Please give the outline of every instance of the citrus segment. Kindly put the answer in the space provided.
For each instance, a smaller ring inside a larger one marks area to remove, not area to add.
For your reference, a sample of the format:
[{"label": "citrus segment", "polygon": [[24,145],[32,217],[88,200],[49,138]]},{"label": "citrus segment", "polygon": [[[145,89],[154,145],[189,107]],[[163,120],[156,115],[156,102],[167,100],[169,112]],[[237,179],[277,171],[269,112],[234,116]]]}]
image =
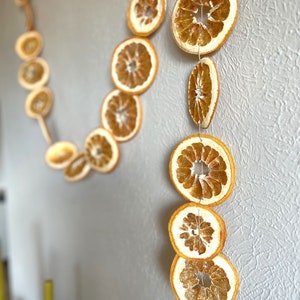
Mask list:
[{"label": "citrus segment", "polygon": [[202,0],[177,0],[172,15],[172,30],[174,38],[178,46],[183,50],[194,55],[200,53],[201,55],[213,52],[221,47],[228,37],[236,22],[238,10],[237,0]]},{"label": "citrus segment", "polygon": [[45,158],[46,161],[49,166],[55,169],[62,169],[64,168],[76,157],[77,153],[77,149],[75,145],[69,142],[67,142],[61,141],[63,142],[58,142],[54,144],[49,147],[46,153]]},{"label": "citrus segment", "polygon": [[64,175],[65,179],[71,182],[79,181],[80,180],[86,177],[90,171],[91,168],[89,164],[87,163],[86,158],[84,153],[82,152],[77,155],[68,165],[65,169],[64,171]]},{"label": "citrus segment", "polygon": [[112,171],[116,166],[119,160],[119,148],[118,144],[110,132],[103,128],[99,128],[94,130],[90,133],[86,139],[85,144],[85,155],[87,161],[93,169],[99,172],[103,173],[107,173]]},{"label": "citrus segment", "polygon": [[39,33],[35,31],[29,31],[20,36],[17,40],[15,47],[16,52],[21,59],[25,60],[29,60],[37,57],[40,53],[42,49],[43,45],[43,39],[40,33]]},{"label": "citrus segment", "polygon": [[205,260],[210,259],[219,254],[223,248],[226,238],[226,228],[223,219],[215,212],[211,209],[194,203],[189,203],[182,206],[174,212],[169,223],[169,233],[171,242],[178,255],[185,258],[190,259]]},{"label": "citrus segment", "polygon": [[48,82],[50,73],[48,65],[45,60],[44,60],[40,58],[36,58],[36,59],[31,60],[24,63],[20,66],[18,77],[20,85],[26,89],[31,90],[40,87],[44,85]]},{"label": "citrus segment", "polygon": [[206,57],[201,59],[199,63],[195,67],[192,72],[189,79],[188,88],[188,100],[189,112],[194,122],[202,128],[208,128],[210,124],[214,114],[217,104],[219,96],[220,84],[218,72],[214,62],[210,57]]},{"label": "citrus segment", "polygon": [[131,95],[126,94],[116,89],[110,92],[105,98],[102,106],[101,113],[101,118],[103,127],[110,131],[114,136],[117,141],[121,142],[125,142],[129,140],[135,136],[138,132],[140,128],[142,117],[142,109],[139,97]]},{"label": "citrus segment", "polygon": [[222,254],[220,254],[211,260],[203,261],[191,260],[187,260],[176,255],[171,268],[171,274],[170,279],[173,292],[178,300],[234,300],[237,298],[240,282],[238,273],[232,263]]},{"label": "citrus segment", "polygon": [[169,167],[170,177],[177,191],[187,200],[199,203],[203,205],[215,206],[225,201],[231,195],[235,181],[235,166],[233,158],[229,150],[225,144],[218,139],[212,136],[203,134],[201,135],[196,134],[187,137],[175,148],[171,156]]},{"label": "citrus segment", "polygon": [[50,89],[46,87],[41,87],[31,92],[27,97],[25,107],[26,112],[28,116],[33,118],[44,117],[49,113],[52,107],[53,103],[53,95]]},{"label": "citrus segment", "polygon": [[117,88],[126,93],[133,94],[141,94],[150,87],[154,80],[158,69],[158,60],[156,50],[150,41],[147,38],[133,37],[124,41],[116,47],[112,56],[111,71],[112,79]]},{"label": "citrus segment", "polygon": [[130,3],[127,14],[128,25],[133,34],[140,36],[148,36],[154,32],[160,26],[164,19],[166,10],[166,0],[131,0]]}]

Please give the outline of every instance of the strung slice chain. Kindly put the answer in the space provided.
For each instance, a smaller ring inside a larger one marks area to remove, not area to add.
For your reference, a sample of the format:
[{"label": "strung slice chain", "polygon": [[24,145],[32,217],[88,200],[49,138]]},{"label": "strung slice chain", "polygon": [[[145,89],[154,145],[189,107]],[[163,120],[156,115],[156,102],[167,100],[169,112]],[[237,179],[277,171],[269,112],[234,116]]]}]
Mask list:
[{"label": "strung slice chain", "polygon": [[114,170],[119,161],[120,151],[118,142],[125,142],[133,138],[139,132],[142,118],[142,106],[139,99],[139,95],[146,91],[152,84],[156,76],[158,68],[158,57],[155,48],[150,41],[145,37],[157,30],[165,17],[166,5],[166,0],[131,0],[129,6],[127,20],[130,28],[136,36],[129,38],[118,45],[113,52],[111,64],[111,76],[116,89],[107,96],[101,110],[101,119],[103,125],[91,131],[86,138],[84,145],[84,150],[78,153],[77,147],[68,141],[58,142],[54,140],[47,124],[46,119],[50,112],[53,104],[53,95],[50,89],[45,86],[49,80],[50,72],[47,62],[39,56],[43,47],[43,39],[40,33],[33,31],[34,23],[30,0],[16,0],[16,5],[23,9],[26,19],[27,32],[18,38],[15,48],[18,55],[24,62],[20,67],[18,76],[20,85],[26,89],[31,91],[27,98],[25,107],[28,116],[38,121],[45,139],[49,146],[45,156],[46,164],[55,169],[64,169],[64,178],[72,183],[84,178],[93,170],[103,173],[108,173]]}]

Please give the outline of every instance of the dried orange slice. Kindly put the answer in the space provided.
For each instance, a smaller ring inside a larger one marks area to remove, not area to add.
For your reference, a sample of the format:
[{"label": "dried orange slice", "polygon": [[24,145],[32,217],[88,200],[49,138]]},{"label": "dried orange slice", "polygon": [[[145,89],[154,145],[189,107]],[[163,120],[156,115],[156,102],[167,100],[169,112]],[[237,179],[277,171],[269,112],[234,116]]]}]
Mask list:
[{"label": "dried orange slice", "polygon": [[77,155],[68,165],[65,169],[64,172],[65,179],[71,182],[75,182],[80,180],[86,177],[90,171],[91,167],[90,166],[86,160],[85,153],[82,152]]},{"label": "dried orange slice", "polygon": [[217,138],[210,135],[201,134],[201,135],[196,134],[187,137],[175,148],[171,156],[169,167],[170,177],[176,189],[185,199],[205,205],[214,206],[218,205],[225,201],[231,194],[235,183],[235,166],[233,158],[227,146]]},{"label": "dried orange slice", "polygon": [[18,77],[20,85],[26,89],[31,90],[40,87],[44,85],[48,82],[50,73],[48,65],[45,60],[44,60],[40,58],[36,58],[36,59],[31,60],[24,63],[20,66]]},{"label": "dried orange slice", "polygon": [[25,60],[29,60],[37,57],[40,53],[43,47],[43,39],[40,33],[39,33],[35,31],[29,31],[20,36],[17,41],[15,47],[16,52],[21,59]]},{"label": "dried orange slice", "polygon": [[218,72],[215,64],[213,60],[209,57],[205,57],[200,60],[193,70],[191,74],[189,79],[188,90],[188,100],[189,112],[194,122],[202,128],[208,128],[210,124],[214,114],[218,101],[220,88],[220,84]]},{"label": "dried orange slice", "polygon": [[103,173],[107,173],[112,171],[117,166],[119,159],[120,153],[118,144],[110,132],[103,128],[97,128],[90,133],[86,139],[85,144],[85,153],[86,159],[92,168],[97,171]]},{"label": "dried orange slice", "polygon": [[195,203],[188,203],[176,210],[172,216],[169,223],[169,234],[172,245],[178,255],[187,259],[207,260],[212,258],[219,254],[223,249],[226,238],[226,230],[225,223],[219,215],[211,209]]},{"label": "dried orange slice", "polygon": [[62,169],[64,168],[76,157],[77,153],[77,149],[75,145],[69,142],[67,142],[61,141],[63,142],[58,142],[54,144],[49,147],[46,153],[45,158],[46,161],[49,166],[55,169]]},{"label": "dried orange slice", "polygon": [[174,38],[178,46],[184,51],[193,54],[205,54],[210,53],[220,48],[227,39],[233,28],[236,22],[238,11],[238,7],[237,0],[177,0],[172,15],[172,30]]},{"label": "dried orange slice", "polygon": [[236,300],[240,284],[240,281],[238,273],[236,269],[227,257],[222,254],[220,254],[213,259],[208,261],[187,260],[181,257],[176,256],[173,262],[171,269],[170,279],[173,292],[178,300]]},{"label": "dried orange slice", "polygon": [[138,37],[133,37],[124,41],[117,46],[113,53],[111,67],[111,73],[112,79],[117,88],[126,93],[135,95],[140,94],[147,90],[150,87],[154,80],[158,69],[158,59],[156,51],[149,39]]},{"label": "dried orange slice", "polygon": [[26,112],[28,116],[32,118],[45,117],[50,111],[52,107],[53,103],[53,95],[50,89],[46,87],[41,87],[31,92],[27,97],[25,107]]},{"label": "dried orange slice", "polygon": [[129,95],[122,92],[117,89],[115,89],[108,94],[105,98],[102,106],[101,113],[101,118],[103,127],[112,132],[116,140],[120,142],[125,142],[129,140],[135,136],[138,132],[140,128],[142,117],[142,109],[139,97],[137,96]]},{"label": "dried orange slice", "polygon": [[164,19],[166,10],[166,0],[131,0],[128,8],[127,15],[128,26],[134,35],[143,36],[148,36],[158,29]]}]

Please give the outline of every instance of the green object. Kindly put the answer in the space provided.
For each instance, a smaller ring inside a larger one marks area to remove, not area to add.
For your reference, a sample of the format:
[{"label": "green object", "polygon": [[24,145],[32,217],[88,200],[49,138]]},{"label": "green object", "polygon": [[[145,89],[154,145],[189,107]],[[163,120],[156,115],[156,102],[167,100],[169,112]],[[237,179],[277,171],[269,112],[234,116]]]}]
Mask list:
[{"label": "green object", "polygon": [[51,280],[46,280],[44,283],[44,300],[53,300],[53,281]]}]

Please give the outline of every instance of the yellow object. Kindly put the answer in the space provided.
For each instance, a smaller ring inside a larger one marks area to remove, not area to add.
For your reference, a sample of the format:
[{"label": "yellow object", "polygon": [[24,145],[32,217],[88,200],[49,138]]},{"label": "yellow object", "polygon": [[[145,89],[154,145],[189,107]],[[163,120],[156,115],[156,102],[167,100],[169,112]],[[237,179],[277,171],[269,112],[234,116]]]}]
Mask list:
[{"label": "yellow object", "polygon": [[53,282],[52,280],[48,280],[44,282],[44,300],[53,300]]}]

